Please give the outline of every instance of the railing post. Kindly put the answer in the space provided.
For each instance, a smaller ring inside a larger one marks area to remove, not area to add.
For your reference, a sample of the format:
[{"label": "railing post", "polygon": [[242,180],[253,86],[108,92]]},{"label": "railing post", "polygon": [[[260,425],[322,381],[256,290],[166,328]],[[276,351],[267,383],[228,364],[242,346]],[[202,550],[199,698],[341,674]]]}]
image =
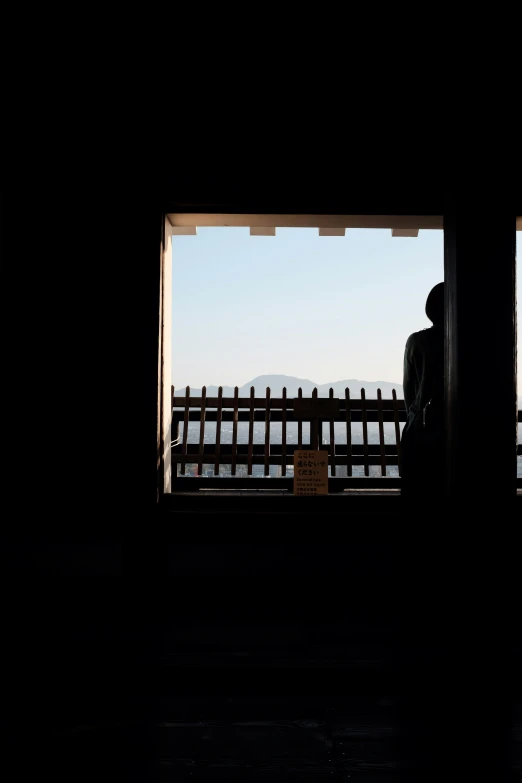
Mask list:
[{"label": "railing post", "polygon": [[171,391],[171,403],[170,407],[171,427],[171,447],[170,451],[171,467],[171,491],[174,491],[177,477],[177,471],[178,467],[177,463],[172,460],[172,444],[178,445],[179,441],[179,432],[180,434],[179,420],[174,418],[175,387],[172,384]]},{"label": "railing post", "polygon": [[[311,447],[314,451],[319,449],[319,436],[322,444],[322,421],[320,424],[318,416],[310,421],[310,437]],[[318,394],[317,387],[312,390],[312,399],[317,399]]]},{"label": "railing post", "polygon": [[310,441],[312,450],[319,450],[319,421],[318,417],[316,417],[311,419],[310,424]]}]

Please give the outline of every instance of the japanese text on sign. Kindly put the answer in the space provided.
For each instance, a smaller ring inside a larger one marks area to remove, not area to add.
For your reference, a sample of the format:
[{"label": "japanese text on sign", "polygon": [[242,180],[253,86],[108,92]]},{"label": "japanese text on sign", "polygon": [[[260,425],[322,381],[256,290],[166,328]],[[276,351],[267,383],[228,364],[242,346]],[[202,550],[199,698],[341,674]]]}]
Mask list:
[{"label": "japanese text on sign", "polygon": [[296,450],[294,454],[294,495],[305,495],[328,494],[328,451]]}]

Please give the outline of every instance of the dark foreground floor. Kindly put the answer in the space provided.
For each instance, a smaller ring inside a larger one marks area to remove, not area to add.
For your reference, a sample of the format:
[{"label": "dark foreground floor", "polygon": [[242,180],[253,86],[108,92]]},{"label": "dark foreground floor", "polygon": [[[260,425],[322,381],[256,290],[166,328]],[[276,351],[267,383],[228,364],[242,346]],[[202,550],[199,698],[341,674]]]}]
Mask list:
[{"label": "dark foreground floor", "polygon": [[518,517],[498,516],[481,535],[474,518],[411,521],[387,510],[324,515],[311,506],[308,513],[278,517],[259,508],[218,518],[210,512],[166,514],[141,531],[21,535],[4,540],[5,616],[10,654],[4,668],[4,738],[17,764],[8,779],[38,779],[174,781],[215,780],[268,781],[428,781],[488,774],[493,781],[519,780],[522,774],[521,645],[515,536]]}]

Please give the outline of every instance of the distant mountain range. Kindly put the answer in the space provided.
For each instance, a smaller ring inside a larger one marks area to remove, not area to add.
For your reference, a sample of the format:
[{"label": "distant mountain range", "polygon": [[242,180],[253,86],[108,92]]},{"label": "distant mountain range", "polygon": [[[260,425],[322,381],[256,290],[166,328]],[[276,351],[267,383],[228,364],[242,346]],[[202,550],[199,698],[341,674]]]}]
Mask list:
[{"label": "distant mountain range", "polygon": [[[346,388],[350,389],[350,395],[355,398],[360,397],[360,390],[364,388],[367,398],[377,398],[377,389],[380,389],[383,397],[388,399],[392,397],[392,390],[395,389],[398,398],[403,399],[403,389],[402,384],[383,381],[368,381],[353,379],[342,380],[323,384],[318,384],[312,381],[284,375],[261,375],[240,387],[238,393],[240,397],[249,397],[250,389],[254,385],[257,397],[265,396],[266,387],[270,387],[272,397],[279,397],[282,393],[282,388],[286,387],[288,398],[298,397],[298,388],[302,389],[303,396],[311,396],[313,390],[317,388],[318,397],[328,397],[330,388],[333,389],[334,397],[344,397]],[[218,386],[211,385],[206,387],[207,396],[215,397],[218,393]],[[230,397],[234,395],[234,387],[223,386],[223,396]],[[190,388],[191,397],[201,395],[201,388]],[[175,396],[184,396],[186,392],[185,388],[175,389]]]}]

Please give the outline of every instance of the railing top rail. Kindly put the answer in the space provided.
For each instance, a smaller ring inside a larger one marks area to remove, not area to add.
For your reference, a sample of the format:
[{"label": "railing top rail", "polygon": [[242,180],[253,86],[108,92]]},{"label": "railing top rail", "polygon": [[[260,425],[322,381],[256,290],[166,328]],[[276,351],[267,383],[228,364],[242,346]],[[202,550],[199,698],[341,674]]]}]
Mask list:
[{"label": "railing top rail", "polygon": [[[223,408],[231,408],[250,409],[253,400],[254,408],[266,408],[267,402],[267,397],[238,397],[236,401],[235,397],[221,397],[221,404]],[[277,398],[269,397],[269,409],[282,409],[284,400],[287,409],[294,410],[294,398]],[[395,402],[392,398],[382,398],[382,409],[393,410],[396,403],[398,410],[405,410],[404,400],[398,398]],[[379,410],[378,399],[365,398],[364,403],[367,410]],[[176,396],[173,400],[173,406],[177,408],[185,408],[187,401],[186,396]],[[189,407],[202,407],[203,397],[188,397]],[[218,407],[219,397],[205,397],[205,404],[206,408]],[[350,398],[350,409],[361,409],[363,402],[362,398]],[[346,409],[346,402],[344,397],[338,397],[339,402],[341,411]],[[318,398],[322,400],[328,398]]]},{"label": "railing top rail", "polygon": [[[312,394],[303,398],[302,393],[295,396],[286,396],[286,388],[282,388],[282,397],[272,397],[270,388],[266,387],[265,396],[255,396],[255,388],[251,387],[250,396],[239,397],[238,392],[238,387],[235,388],[235,396],[231,397],[220,396],[214,397],[206,396],[206,386],[202,390],[202,395],[190,396],[190,388],[187,386],[186,392],[182,394],[172,395],[173,410],[190,408],[199,409],[203,406],[207,409],[219,408],[224,411],[229,410],[266,410],[267,405],[271,411],[288,411],[291,421],[294,408],[294,399],[304,399],[335,400],[339,402],[339,414],[333,418],[338,421],[338,416],[345,416],[347,410],[352,412],[369,411],[398,412],[402,421],[406,408],[404,399],[398,399],[394,389],[392,398],[379,398],[380,392],[378,388],[376,398],[369,398],[365,396],[365,390],[361,388],[361,397],[351,397],[349,388],[345,389],[345,396],[333,397],[333,389],[330,389],[330,398],[324,397],[317,398],[317,389],[313,390]],[[318,418],[325,420],[332,418],[326,414],[318,413]],[[522,410],[518,410],[518,422],[522,424]]]}]

